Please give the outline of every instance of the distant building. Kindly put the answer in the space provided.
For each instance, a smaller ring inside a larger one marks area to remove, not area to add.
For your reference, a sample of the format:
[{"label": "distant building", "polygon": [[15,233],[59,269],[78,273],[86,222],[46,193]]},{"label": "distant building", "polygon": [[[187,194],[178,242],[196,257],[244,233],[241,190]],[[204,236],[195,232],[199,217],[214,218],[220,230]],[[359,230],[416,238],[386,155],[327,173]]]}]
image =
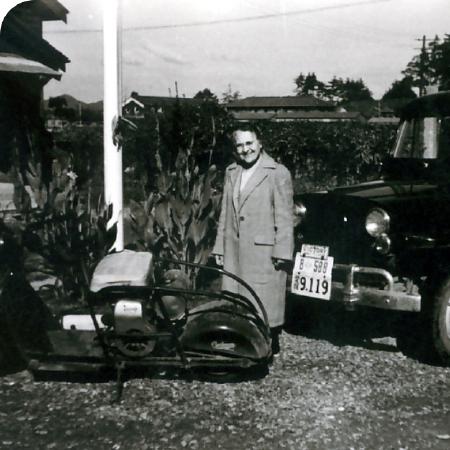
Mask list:
[{"label": "distant building", "polygon": [[393,108],[384,102],[378,101],[377,106],[374,110],[375,115],[371,117],[368,121],[369,124],[378,125],[397,125],[400,119],[396,114]]},{"label": "distant building", "polygon": [[364,120],[363,116],[357,112],[350,113],[342,109],[337,107],[335,103],[320,99],[312,95],[301,95],[297,96],[271,97],[250,97],[233,101],[226,105],[227,110],[231,113],[236,120],[241,121],[263,120],[280,121],[316,121],[325,122],[348,121],[359,121]]},{"label": "distant building", "polygon": [[191,98],[182,97],[148,96],[140,95],[136,92],[132,92],[131,96],[122,104],[122,112],[123,116],[129,119],[143,119],[146,113],[152,111],[162,113],[169,109],[173,108],[176,102],[196,104],[198,100]]},{"label": "distant building", "polygon": [[300,96],[264,97],[249,97],[232,101],[227,104],[226,106],[229,111],[233,113],[238,112],[249,112],[258,113],[262,112],[271,113],[305,111],[335,111],[335,104],[324,100],[319,99],[311,95],[298,95]]},{"label": "distant building", "polygon": [[46,119],[45,124],[46,129],[51,132],[58,132],[63,130],[69,123],[67,120],[62,119],[54,117],[51,117]]},{"label": "distant building", "polygon": [[336,111],[300,111],[296,112],[279,113],[272,119],[278,121],[300,121],[323,122],[365,122],[364,116],[358,112]]},{"label": "distant building", "polygon": [[411,100],[408,98],[399,98],[397,99],[373,100],[374,99],[348,102],[343,105],[347,111],[360,113],[367,119],[368,123],[377,125],[386,124],[394,125],[399,123],[399,111]]},{"label": "distant building", "polygon": [[379,116],[381,117],[371,117],[368,121],[369,124],[378,125],[397,125],[400,121],[399,117],[385,117]]}]

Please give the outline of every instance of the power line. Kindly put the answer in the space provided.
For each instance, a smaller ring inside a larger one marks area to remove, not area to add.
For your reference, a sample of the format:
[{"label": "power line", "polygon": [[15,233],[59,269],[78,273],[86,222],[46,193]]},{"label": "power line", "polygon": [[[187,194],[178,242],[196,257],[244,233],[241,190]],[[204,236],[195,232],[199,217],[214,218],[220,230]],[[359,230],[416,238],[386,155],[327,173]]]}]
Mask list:
[{"label": "power line", "polygon": [[[391,0],[365,0],[359,2],[340,4],[341,5],[327,6],[291,11],[270,13],[254,16],[249,16],[237,18],[210,20],[212,21],[201,21],[189,22],[178,24],[151,25],[128,27],[124,28],[123,31],[163,30],[165,29],[186,28],[190,28],[204,26],[218,25],[232,23],[237,23],[264,20],[281,17],[308,14],[332,10],[336,10],[349,8],[353,7],[393,1]],[[61,30],[46,31],[46,34],[66,34],[71,33],[75,34],[80,33],[98,33],[102,32],[102,29],[84,29],[76,30],[65,29]]]},{"label": "power line", "polygon": [[410,40],[410,35],[406,33],[400,38],[406,43],[400,44],[397,39],[393,45],[392,41],[393,41],[391,37],[385,35],[391,34],[390,31],[376,32],[360,31],[351,27],[345,27],[341,26],[337,27],[321,24],[311,24],[302,22],[302,26],[320,30],[325,33],[330,34],[340,39],[364,39],[365,42],[387,43],[388,41],[390,47],[402,48],[406,48],[410,49],[410,45],[405,42]]}]

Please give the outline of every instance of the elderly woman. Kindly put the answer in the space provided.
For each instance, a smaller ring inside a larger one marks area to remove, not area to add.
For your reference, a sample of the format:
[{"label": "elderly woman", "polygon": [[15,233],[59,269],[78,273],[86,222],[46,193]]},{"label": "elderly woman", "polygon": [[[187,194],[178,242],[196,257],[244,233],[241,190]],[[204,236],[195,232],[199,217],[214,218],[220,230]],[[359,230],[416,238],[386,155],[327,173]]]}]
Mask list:
[{"label": "elderly woman", "polygon": [[[293,193],[291,177],[286,167],[276,162],[263,149],[255,128],[241,126],[232,133],[235,149],[235,162],[226,168],[224,191],[216,241],[213,251],[217,264],[246,281],[258,294],[267,312],[272,334],[272,350],[274,355],[279,352],[279,335],[284,322],[286,279],[287,274],[283,269],[292,258],[293,252]],[[224,277],[222,289],[249,296],[247,290],[228,277]]]}]

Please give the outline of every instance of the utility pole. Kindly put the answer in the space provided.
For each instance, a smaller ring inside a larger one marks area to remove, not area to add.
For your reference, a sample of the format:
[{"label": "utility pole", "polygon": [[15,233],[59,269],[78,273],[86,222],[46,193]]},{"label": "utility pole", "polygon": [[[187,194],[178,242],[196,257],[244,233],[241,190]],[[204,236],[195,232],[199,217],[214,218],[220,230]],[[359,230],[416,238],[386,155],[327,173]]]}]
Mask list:
[{"label": "utility pole", "polygon": [[103,21],[104,75],[104,169],[105,201],[106,205],[112,205],[112,216],[106,227],[110,228],[117,223],[117,231],[116,240],[112,248],[117,251],[122,251],[124,247],[123,222],[122,150],[121,144],[114,139],[114,130],[119,117],[120,81],[119,32],[120,20],[119,8],[120,0],[103,0]]},{"label": "utility pole", "polygon": [[426,37],[427,36],[423,35],[422,40],[422,44],[420,60],[420,77],[419,96],[420,96],[424,95],[425,89],[425,60],[427,55],[426,54]]},{"label": "utility pole", "polygon": [[432,39],[427,39],[425,35],[424,34],[422,38],[415,39],[422,42],[419,64],[419,96],[425,95],[426,91],[426,87],[427,83],[426,72],[427,68],[426,63],[428,58],[428,54],[426,48],[426,42]]}]

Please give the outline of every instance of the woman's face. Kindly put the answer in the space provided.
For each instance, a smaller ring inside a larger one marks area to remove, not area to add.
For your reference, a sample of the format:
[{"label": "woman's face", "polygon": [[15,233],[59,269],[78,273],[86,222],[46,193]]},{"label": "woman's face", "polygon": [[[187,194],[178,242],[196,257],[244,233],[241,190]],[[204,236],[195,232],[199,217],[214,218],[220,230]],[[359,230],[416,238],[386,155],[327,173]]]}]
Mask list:
[{"label": "woman's face", "polygon": [[238,161],[247,167],[251,167],[258,159],[260,155],[261,151],[261,144],[257,137],[255,133],[251,131],[236,130],[233,134],[234,141],[236,154]]}]

